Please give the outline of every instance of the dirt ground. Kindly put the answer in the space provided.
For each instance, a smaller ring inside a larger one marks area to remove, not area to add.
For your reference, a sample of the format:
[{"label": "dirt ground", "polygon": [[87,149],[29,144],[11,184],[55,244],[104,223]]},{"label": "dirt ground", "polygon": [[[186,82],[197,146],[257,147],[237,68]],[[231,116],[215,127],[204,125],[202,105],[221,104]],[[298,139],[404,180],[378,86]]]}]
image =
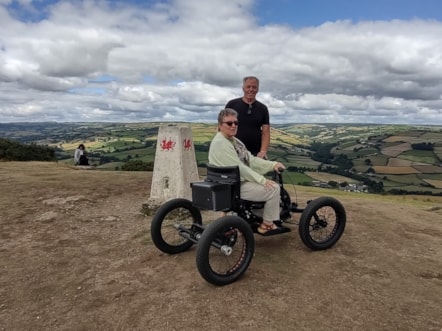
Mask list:
[{"label": "dirt ground", "polygon": [[301,206],[309,198],[320,195],[335,195],[347,209],[348,223],[343,237],[332,249],[314,253],[303,245],[294,226],[292,233],[271,237],[256,237],[255,257],[242,279],[228,286],[217,287],[205,282],[196,269],[194,248],[182,254],[171,256],[162,253],[150,242],[150,218],[139,212],[149,196],[151,173],[79,170],[53,163],[38,163],[0,162],[0,330],[317,330],[442,330],[442,197],[388,197],[296,187]]}]

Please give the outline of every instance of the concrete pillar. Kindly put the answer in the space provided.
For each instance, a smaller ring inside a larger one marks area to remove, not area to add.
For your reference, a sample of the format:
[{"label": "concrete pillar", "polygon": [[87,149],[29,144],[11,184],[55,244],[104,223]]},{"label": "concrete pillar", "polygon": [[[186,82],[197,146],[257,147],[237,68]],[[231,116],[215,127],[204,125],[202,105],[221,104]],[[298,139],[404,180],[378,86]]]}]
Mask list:
[{"label": "concrete pillar", "polygon": [[190,183],[199,181],[198,171],[191,130],[189,126],[164,126],[159,127],[151,189],[149,203],[152,206],[158,206],[168,200],[175,198],[185,198],[192,201],[192,196]]}]

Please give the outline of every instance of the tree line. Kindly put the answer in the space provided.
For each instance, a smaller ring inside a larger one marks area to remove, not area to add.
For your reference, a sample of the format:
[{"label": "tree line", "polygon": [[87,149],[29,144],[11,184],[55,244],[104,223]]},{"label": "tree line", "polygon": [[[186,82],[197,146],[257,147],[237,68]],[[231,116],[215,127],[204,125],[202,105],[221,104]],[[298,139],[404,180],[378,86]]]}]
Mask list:
[{"label": "tree line", "polygon": [[9,161],[56,161],[55,149],[47,146],[38,145],[34,143],[26,144],[2,138],[0,138],[0,160]]}]

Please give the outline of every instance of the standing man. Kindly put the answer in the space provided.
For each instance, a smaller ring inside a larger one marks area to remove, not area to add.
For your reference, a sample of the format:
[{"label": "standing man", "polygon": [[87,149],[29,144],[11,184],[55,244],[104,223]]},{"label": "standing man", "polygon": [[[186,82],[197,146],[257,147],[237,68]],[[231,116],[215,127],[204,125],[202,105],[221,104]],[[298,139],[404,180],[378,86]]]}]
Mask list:
[{"label": "standing man", "polygon": [[231,100],[227,104],[224,108],[230,108],[237,111],[239,124],[236,137],[244,143],[247,148],[252,154],[261,158],[267,158],[267,152],[270,142],[270,131],[269,112],[267,106],[255,99],[259,89],[259,78],[252,76],[243,77],[243,84],[242,88],[244,93],[243,97]]}]

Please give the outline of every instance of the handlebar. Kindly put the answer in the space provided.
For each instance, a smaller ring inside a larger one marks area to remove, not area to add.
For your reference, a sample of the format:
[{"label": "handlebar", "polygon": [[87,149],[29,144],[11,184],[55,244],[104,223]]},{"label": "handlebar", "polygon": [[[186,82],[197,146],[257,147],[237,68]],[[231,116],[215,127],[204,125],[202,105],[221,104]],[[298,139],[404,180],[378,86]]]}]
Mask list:
[{"label": "handlebar", "polygon": [[278,183],[281,187],[283,184],[282,174],[285,169],[281,167],[274,171],[273,178],[273,180]]}]

